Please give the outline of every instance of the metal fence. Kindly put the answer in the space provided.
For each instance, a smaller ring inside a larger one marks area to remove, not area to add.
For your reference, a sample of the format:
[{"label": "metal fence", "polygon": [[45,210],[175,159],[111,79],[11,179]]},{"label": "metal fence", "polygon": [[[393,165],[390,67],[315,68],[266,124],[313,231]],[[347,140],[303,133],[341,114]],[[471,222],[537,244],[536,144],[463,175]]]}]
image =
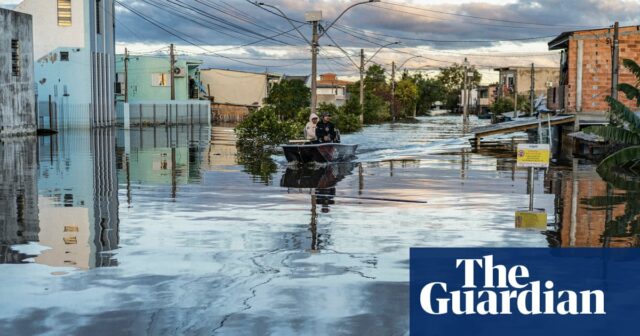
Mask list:
[{"label": "metal fence", "polygon": [[191,100],[187,101],[150,101],[127,103],[119,102],[116,109],[117,113],[117,123],[127,128],[133,126],[158,125],[211,124],[211,119],[210,115],[211,107],[209,101],[201,100]]}]

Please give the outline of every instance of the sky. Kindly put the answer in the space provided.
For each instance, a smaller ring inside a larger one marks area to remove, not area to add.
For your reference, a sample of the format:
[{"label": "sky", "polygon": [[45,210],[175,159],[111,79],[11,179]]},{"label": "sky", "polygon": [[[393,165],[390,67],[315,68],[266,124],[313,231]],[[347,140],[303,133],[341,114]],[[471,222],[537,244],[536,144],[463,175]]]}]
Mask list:
[{"label": "sky", "polygon": [[[562,32],[598,27],[607,27],[617,20],[623,25],[640,25],[640,0],[540,0],[534,1],[514,0],[508,1],[486,0],[382,0],[381,2],[358,5],[347,11],[319,40],[320,48],[318,58],[319,72],[332,72],[351,80],[357,75],[360,49],[364,49],[366,60],[380,50],[370,61],[390,70],[392,61],[403,70],[433,72],[454,63],[461,63],[466,56],[471,64],[482,71],[485,83],[498,79],[491,69],[501,66],[558,66],[559,54],[548,50],[547,43]],[[262,0],[286,13],[292,21],[288,21],[271,7],[259,6],[246,0],[118,0],[115,11],[116,17],[117,51],[122,52],[126,46],[133,54],[167,53],[169,43],[175,43],[181,56],[202,59],[205,67],[225,68],[252,71],[293,74],[310,74],[310,46],[290,24],[294,24],[307,40],[311,35],[311,25],[304,21],[305,11],[322,10],[323,19],[319,24],[325,28],[346,8],[357,1],[335,0]],[[15,0],[0,0],[0,5],[8,6],[20,2]],[[381,49],[380,46],[401,42]]]}]

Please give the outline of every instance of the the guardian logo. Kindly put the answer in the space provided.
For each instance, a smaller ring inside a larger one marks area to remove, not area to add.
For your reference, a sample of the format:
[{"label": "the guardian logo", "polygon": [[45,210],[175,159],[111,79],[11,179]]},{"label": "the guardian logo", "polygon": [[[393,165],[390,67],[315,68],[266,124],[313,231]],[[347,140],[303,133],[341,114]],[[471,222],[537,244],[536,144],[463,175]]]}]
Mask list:
[{"label": "the guardian logo", "polygon": [[[447,314],[462,315],[509,315],[518,313],[524,315],[605,315],[605,293],[601,290],[585,290],[577,292],[565,289],[556,289],[553,281],[529,281],[530,274],[528,268],[523,265],[516,265],[508,268],[504,265],[494,264],[494,255],[487,255],[480,259],[456,259],[455,268],[461,270],[464,274],[464,283],[460,290],[451,288],[444,282],[432,282],[423,286],[420,292],[420,306],[428,315],[443,315]],[[484,279],[482,283],[476,283],[476,278]],[[483,276],[476,276],[476,272],[483,272]]]}]

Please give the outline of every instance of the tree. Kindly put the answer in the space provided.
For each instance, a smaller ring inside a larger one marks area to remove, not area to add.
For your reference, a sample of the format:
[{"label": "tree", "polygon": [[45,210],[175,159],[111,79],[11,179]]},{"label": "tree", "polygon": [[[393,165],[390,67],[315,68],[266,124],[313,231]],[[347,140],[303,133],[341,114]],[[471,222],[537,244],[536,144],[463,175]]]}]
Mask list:
[{"label": "tree", "polygon": [[[365,75],[364,84],[363,115],[365,124],[377,123],[389,120],[390,116],[389,104],[390,98],[389,87],[386,81],[386,77],[384,73],[384,69],[378,65],[371,65],[367,70]],[[356,111],[356,105],[359,113],[359,91],[360,81],[348,86],[348,90],[350,97],[345,105],[345,109],[349,107],[349,111]]]},{"label": "tree", "polygon": [[295,118],[299,110],[310,105],[311,93],[310,89],[300,80],[282,80],[281,82],[274,85],[271,90],[269,96],[265,99],[265,103],[274,107],[276,113],[281,120],[291,120]]},{"label": "tree", "polygon": [[417,114],[423,115],[428,113],[435,102],[445,100],[445,88],[441,81],[437,78],[424,77],[421,73],[414,75],[414,80],[417,86],[418,94],[416,105]]},{"label": "tree", "polygon": [[[459,96],[464,86],[465,70],[464,66],[456,63],[447,68],[443,68],[438,77],[445,89],[445,101],[444,103],[447,109],[454,110],[459,104]],[[482,77],[478,71],[474,69],[466,69],[470,72],[473,71],[473,75],[468,81],[469,83],[469,87],[478,86]]]},{"label": "tree", "polygon": [[507,112],[510,112],[514,110],[514,104],[513,100],[509,97],[500,97],[495,100],[491,107],[491,110],[495,115]]},{"label": "tree", "polygon": [[[604,126],[593,126],[586,129],[587,132],[598,135],[609,141],[623,145],[628,147],[615,152],[604,159],[598,166],[598,171],[602,173],[617,168],[633,168],[636,163],[640,160],[640,118],[625,105],[612,97],[608,96],[606,100],[609,104],[611,108],[611,112],[614,118],[614,123]],[[617,89],[625,94],[628,99],[636,99],[636,107],[640,106],[640,66],[634,61],[629,59],[625,59],[622,64],[636,76],[636,83],[632,84],[622,84],[618,85]]]},{"label": "tree", "polygon": [[413,112],[415,111],[418,98],[419,98],[418,89],[417,85],[414,82],[413,78],[407,76],[403,76],[403,78],[397,83],[395,93],[396,98],[400,106],[398,106],[397,110],[400,118],[404,117],[413,116]]},{"label": "tree", "polygon": [[284,143],[290,139],[294,138],[301,134],[304,124],[291,120],[281,120],[274,106],[266,106],[248,115],[235,129],[238,138],[237,142],[239,149],[251,151],[261,151],[268,147]]}]

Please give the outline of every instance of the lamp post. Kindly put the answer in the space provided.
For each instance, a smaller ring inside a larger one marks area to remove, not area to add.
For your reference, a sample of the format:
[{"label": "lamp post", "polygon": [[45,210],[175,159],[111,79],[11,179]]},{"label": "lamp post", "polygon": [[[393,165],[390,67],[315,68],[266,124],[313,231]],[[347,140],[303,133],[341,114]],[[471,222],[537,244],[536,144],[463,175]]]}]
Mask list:
[{"label": "lamp post", "polygon": [[369,0],[352,4],[340,13],[337,18],[332,21],[322,32],[318,32],[319,21],[322,20],[322,11],[312,11],[305,13],[305,21],[312,24],[312,38],[310,42],[295,26],[291,20],[279,9],[277,7],[260,2],[255,5],[273,8],[275,9],[300,33],[311,48],[312,59],[311,72],[311,113],[316,113],[317,97],[317,49],[319,45],[318,41],[347,11],[356,6],[371,3],[380,2],[380,0]]}]

